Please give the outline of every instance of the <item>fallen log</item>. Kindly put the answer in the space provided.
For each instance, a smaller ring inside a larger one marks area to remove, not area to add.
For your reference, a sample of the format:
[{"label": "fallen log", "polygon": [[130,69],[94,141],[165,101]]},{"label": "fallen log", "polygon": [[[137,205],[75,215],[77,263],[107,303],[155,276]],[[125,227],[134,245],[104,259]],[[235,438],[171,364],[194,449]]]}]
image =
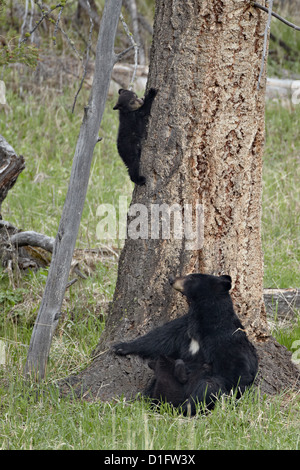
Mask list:
[{"label": "fallen log", "polygon": [[16,247],[29,246],[38,247],[43,249],[51,253],[52,253],[55,239],[51,237],[32,231],[26,231],[22,232],[18,232],[10,237],[10,243]]},{"label": "fallen log", "polygon": [[292,289],[264,289],[264,300],[267,313],[269,317],[274,318],[278,318],[282,320],[290,319],[294,319],[300,311],[300,289]]},{"label": "fallen log", "polygon": [[266,97],[267,100],[290,100],[292,103],[297,104],[299,103],[300,87],[300,80],[285,79],[271,78],[267,78]]}]

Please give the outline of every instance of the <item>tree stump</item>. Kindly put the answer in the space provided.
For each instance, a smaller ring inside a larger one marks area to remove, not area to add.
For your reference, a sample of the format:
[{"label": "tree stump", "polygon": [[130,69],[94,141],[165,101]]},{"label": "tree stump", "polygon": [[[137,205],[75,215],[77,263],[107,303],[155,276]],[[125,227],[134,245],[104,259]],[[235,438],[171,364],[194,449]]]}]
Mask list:
[{"label": "tree stump", "polygon": [[23,156],[18,156],[10,144],[6,141],[2,135],[0,135],[0,215],[1,213],[1,206],[3,201],[6,197],[8,192],[14,185],[19,175],[25,167],[25,162]]}]

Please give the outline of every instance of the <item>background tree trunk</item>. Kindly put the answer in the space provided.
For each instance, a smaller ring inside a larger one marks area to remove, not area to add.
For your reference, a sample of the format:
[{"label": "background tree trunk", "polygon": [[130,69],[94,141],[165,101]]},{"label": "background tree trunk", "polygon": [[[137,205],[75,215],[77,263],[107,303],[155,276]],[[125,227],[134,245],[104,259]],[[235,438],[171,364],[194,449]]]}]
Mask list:
[{"label": "background tree trunk", "polygon": [[[157,325],[186,313],[187,306],[184,300],[170,288],[168,281],[169,275],[181,275],[192,271],[215,274],[230,274],[233,280],[232,295],[236,311],[258,349],[261,360],[260,377],[264,377],[264,391],[273,392],[284,386],[294,385],[296,370],[284,350],[269,339],[263,296],[263,258],[261,246],[261,217],[262,159],[264,140],[264,120],[265,76],[257,90],[263,46],[263,37],[267,16],[264,12],[252,9],[245,0],[188,0],[184,2],[157,0],[156,6],[153,41],[148,85],[159,90],[152,109],[147,138],[142,155],[142,173],[148,177],[146,187],[135,187],[132,202],[145,205],[150,213],[151,204],[194,204],[198,201],[204,208],[204,241],[202,249],[187,250],[187,239],[177,240],[128,239],[120,257],[118,280],[106,327],[95,353],[94,361],[80,376],[69,378],[69,383],[102,399],[109,399],[116,395],[134,396],[143,389],[149,378],[149,369],[136,357],[116,357],[108,350],[112,343],[144,334]],[[276,369],[277,384],[271,373]],[[280,366],[285,361],[284,372]]]}]

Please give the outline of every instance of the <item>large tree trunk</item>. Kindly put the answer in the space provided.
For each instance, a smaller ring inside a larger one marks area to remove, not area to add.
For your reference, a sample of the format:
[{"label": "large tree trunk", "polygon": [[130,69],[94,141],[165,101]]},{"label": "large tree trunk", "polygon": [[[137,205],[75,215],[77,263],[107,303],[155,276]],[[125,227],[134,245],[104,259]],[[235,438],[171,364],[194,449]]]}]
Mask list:
[{"label": "large tree trunk", "polygon": [[[141,203],[147,208],[149,216],[149,239],[127,239],[120,258],[117,284],[106,327],[95,353],[94,362],[80,376],[71,378],[69,383],[82,391],[90,390],[92,396],[107,399],[120,394],[130,397],[143,389],[149,378],[149,371],[139,358],[114,356],[109,350],[111,343],[144,334],[155,326],[185,313],[188,309],[185,301],[170,288],[168,280],[169,276],[197,272],[232,275],[233,283],[232,295],[236,311],[252,340],[256,342],[263,367],[261,376],[267,377],[266,389],[271,392],[279,388],[269,381],[271,358],[276,362],[277,349],[282,362],[285,353],[270,342],[263,299],[263,258],[261,246],[261,217],[262,159],[264,140],[264,120],[265,76],[261,88],[257,89],[263,46],[263,37],[267,16],[264,12],[251,9],[250,3],[243,0],[188,0],[184,2],[157,0],[156,5],[155,24],[148,85],[159,90],[152,109],[147,138],[142,155],[142,174],[147,175],[147,185],[134,190],[132,204]],[[197,202],[204,208],[204,228],[198,227],[198,240],[176,239],[172,230],[170,239],[151,239],[151,223],[150,216],[152,204],[178,204],[187,211],[185,204],[190,204],[195,212]],[[295,372],[291,365],[283,378],[284,385],[290,385]]]}]

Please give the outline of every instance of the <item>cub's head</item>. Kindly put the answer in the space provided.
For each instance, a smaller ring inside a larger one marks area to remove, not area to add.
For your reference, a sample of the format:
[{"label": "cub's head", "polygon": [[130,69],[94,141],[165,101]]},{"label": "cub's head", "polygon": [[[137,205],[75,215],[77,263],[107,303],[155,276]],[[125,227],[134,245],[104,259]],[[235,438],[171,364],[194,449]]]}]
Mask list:
[{"label": "cub's head", "polygon": [[170,283],[174,289],[179,291],[186,296],[189,301],[194,301],[206,297],[213,297],[219,295],[226,294],[231,288],[231,277],[228,275],[224,275],[218,276],[196,273],[194,274],[190,274],[186,276],[173,279],[174,278],[170,279]]},{"label": "cub's head", "polygon": [[142,106],[144,102],[142,98],[138,98],[136,94],[132,91],[123,89],[119,89],[119,96],[118,100],[116,104],[113,108],[114,110],[118,110],[122,112],[129,112],[134,111],[138,109]]}]

